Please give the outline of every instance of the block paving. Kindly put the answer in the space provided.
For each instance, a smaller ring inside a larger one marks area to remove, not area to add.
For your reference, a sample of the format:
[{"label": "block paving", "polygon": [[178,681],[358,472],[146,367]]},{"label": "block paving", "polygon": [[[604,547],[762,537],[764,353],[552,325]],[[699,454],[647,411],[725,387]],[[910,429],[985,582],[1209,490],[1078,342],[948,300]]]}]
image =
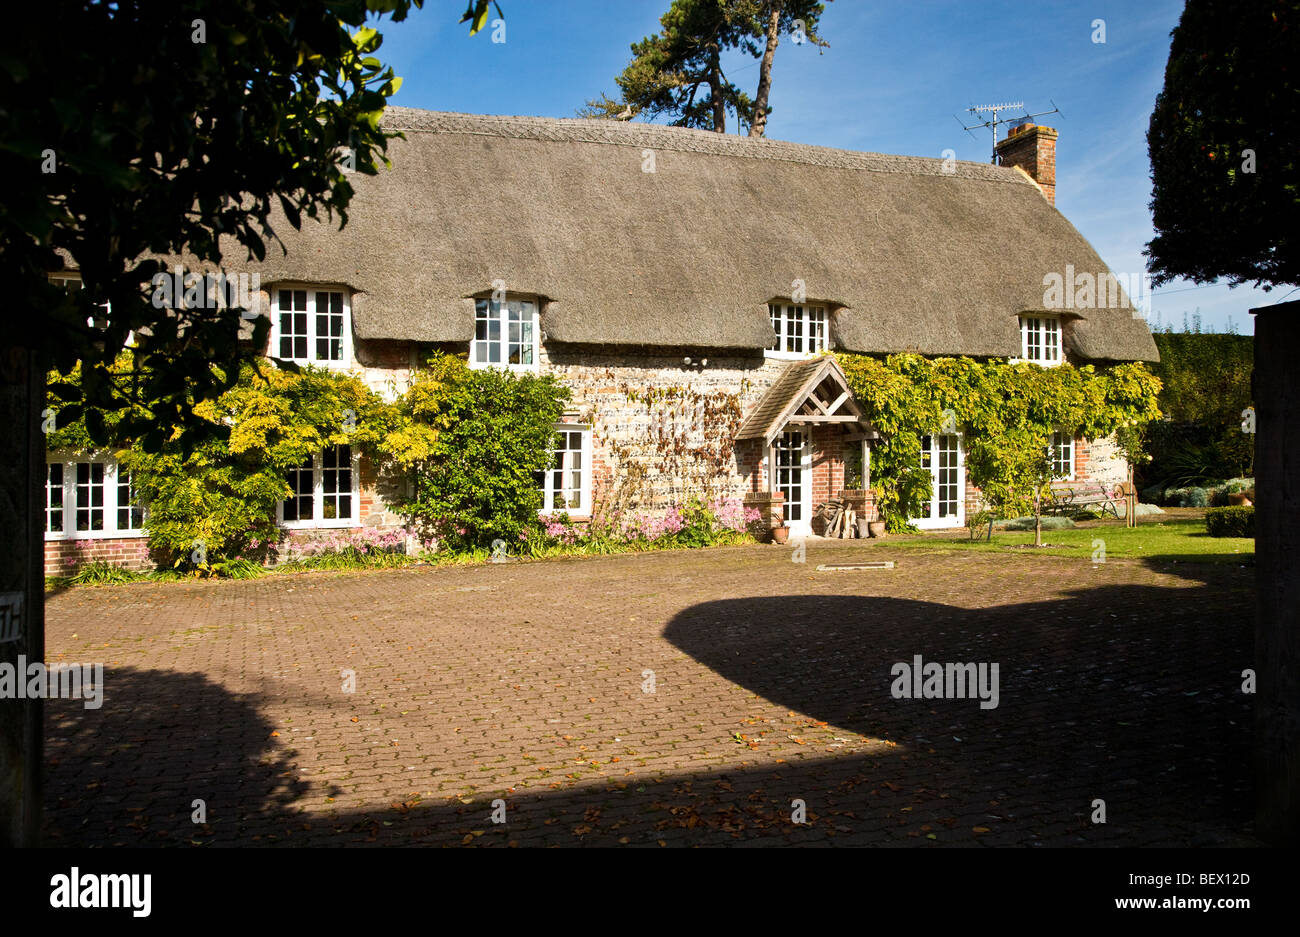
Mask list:
[{"label": "block paving", "polygon": [[[1087,558],[894,550],[885,542],[812,542],[800,564],[789,547],[757,546],[453,567],[273,576],[252,580],[68,589],[47,596],[48,660],[106,665],[103,707],[55,699],[47,707],[47,843],[58,845],[211,847],[236,845],[661,846],[773,845],[1058,846],[1252,845],[1249,759],[1252,711],[1240,674],[1252,665],[1253,568],[1159,559],[1092,564]],[[892,666],[922,661],[998,663],[998,707],[983,710],[978,699],[895,699]],[[817,565],[894,558],[893,570],[818,571]],[[1101,799],[1106,823],[1092,822]]]}]

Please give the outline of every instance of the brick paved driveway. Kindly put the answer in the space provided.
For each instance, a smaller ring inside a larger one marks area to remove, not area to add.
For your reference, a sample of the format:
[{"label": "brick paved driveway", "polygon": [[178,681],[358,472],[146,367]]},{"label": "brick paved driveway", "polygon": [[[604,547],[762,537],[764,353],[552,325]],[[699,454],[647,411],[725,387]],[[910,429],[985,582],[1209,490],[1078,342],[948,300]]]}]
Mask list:
[{"label": "brick paved driveway", "polygon": [[[252,581],[75,589],[49,597],[48,659],[106,663],[106,700],[99,711],[55,700],[48,708],[48,834],[52,844],[518,844],[1109,844],[1249,844],[1249,704],[1240,692],[1240,672],[1251,665],[1251,568],[999,554],[893,553],[881,545],[813,544],[802,566],[782,547],[751,547],[455,568],[271,577]],[[1000,705],[984,711],[976,700],[892,699],[890,666],[918,654],[928,661],[998,662]],[[817,572],[819,562],[896,558],[895,570]],[[1106,825],[1089,822],[1094,797],[1106,801]],[[808,824],[790,822],[795,799],[806,802]],[[206,802],[207,825],[192,823],[195,798]],[[342,692],[343,670],[356,673],[356,693]],[[499,797],[508,823],[489,820]]]}]

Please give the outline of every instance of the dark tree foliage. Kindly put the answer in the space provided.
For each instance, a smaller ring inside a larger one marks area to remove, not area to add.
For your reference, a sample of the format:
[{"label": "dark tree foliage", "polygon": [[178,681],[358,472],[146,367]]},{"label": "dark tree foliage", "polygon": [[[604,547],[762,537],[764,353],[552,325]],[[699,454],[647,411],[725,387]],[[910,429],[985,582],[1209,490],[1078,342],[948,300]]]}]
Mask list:
[{"label": "dark tree foliage", "polygon": [[[632,45],[633,59],[616,79],[621,98],[616,100],[603,93],[578,111],[578,115],[591,118],[670,117],[672,125],[726,132],[728,112],[750,128],[751,135],[762,136],[766,125],[774,53],[781,35],[798,36],[797,42],[824,47],[829,44],[816,33],[825,4],[814,0],[675,0],[660,20],[661,31]],[[722,66],[723,53],[739,48],[760,61],[759,82],[754,100],[727,77]]]},{"label": "dark tree foliage", "polygon": [[[156,447],[177,426],[199,436],[215,429],[194,415],[193,404],[227,390],[239,372],[241,310],[234,308],[160,309],[152,303],[151,277],[163,268],[156,255],[181,255],[212,266],[258,258],[278,248],[271,213],[277,208],[295,228],[305,219],[334,218],[343,226],[353,189],[345,168],[372,175],[384,164],[388,136],[377,124],[385,103],[401,82],[375,55],[383,38],[368,23],[386,15],[399,22],[424,0],[124,0],[109,4],[84,0],[52,0],[13,8],[12,36],[0,53],[0,170],[10,184],[0,207],[0,253],[8,287],[5,344],[39,351],[50,367],[66,372],[80,360],[82,380],[60,418],[74,420],[85,409],[87,430],[103,442],[101,413],[143,403],[127,430],[148,436]],[[78,266],[85,289],[71,292],[48,283],[63,258]],[[109,368],[132,331],[137,339],[138,372],[122,375]],[[477,30],[487,16],[488,0],[471,0],[465,16]],[[258,320],[254,343],[260,345],[269,323]]]},{"label": "dark tree foliage", "polygon": [[1158,331],[1153,334],[1161,359],[1150,367],[1163,383],[1158,402],[1164,419],[1151,424],[1147,430],[1147,445],[1152,461],[1139,467],[1139,486],[1159,484],[1176,488],[1253,474],[1255,434],[1243,431],[1244,411],[1251,406],[1251,376],[1254,364],[1252,336],[1190,332]]},{"label": "dark tree foliage", "polygon": [[1152,212],[1156,234],[1145,251],[1156,286],[1180,277],[1199,282],[1253,283],[1263,287],[1300,283],[1300,174],[1296,162],[1300,147],[1300,11],[1298,0],[1188,0],[1173,39],[1162,92],[1157,99],[1148,134],[1153,184]]}]

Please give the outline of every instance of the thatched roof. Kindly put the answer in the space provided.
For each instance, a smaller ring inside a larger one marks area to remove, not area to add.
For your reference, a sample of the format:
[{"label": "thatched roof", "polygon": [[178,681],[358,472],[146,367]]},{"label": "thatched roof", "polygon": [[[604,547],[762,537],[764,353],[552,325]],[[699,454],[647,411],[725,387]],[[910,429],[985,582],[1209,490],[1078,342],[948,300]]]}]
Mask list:
[{"label": "thatched roof", "polygon": [[788,365],[746,419],[737,434],[737,439],[760,439],[767,445],[790,424],[823,422],[843,425],[861,438],[880,438],[877,432],[854,397],[841,367],[833,357],[825,355]]},{"label": "thatched roof", "polygon": [[[791,296],[799,279],[809,300],[830,305],[835,346],[849,351],[1014,356],[1021,350],[1016,314],[1043,306],[1043,276],[1066,270],[1105,272],[1100,257],[1021,171],[960,161],[947,173],[941,160],[861,153],[638,123],[448,114],[393,107],[385,111],[384,125],[407,135],[389,145],[393,168],[374,177],[356,176],[350,224],[341,232],[308,220],[300,233],[279,225],[290,255],[272,245],[260,270],[265,284],[279,279],[342,283],[360,292],[354,303],[355,331],[360,338],[467,342],[474,329],[471,296],[488,293],[499,279],[509,290],[542,297],[542,329],[552,342],[757,349],[774,345],[766,303]],[[1145,323],[1128,309],[1086,310],[1066,328],[1067,347],[1091,359],[1154,359],[1158,356]]]}]

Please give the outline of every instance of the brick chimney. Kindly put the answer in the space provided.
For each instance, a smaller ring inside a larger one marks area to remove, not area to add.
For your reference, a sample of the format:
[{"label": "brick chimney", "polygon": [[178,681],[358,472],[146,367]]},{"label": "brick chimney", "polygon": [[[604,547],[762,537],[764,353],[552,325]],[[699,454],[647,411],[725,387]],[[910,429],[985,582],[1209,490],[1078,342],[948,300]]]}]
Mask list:
[{"label": "brick chimney", "polygon": [[1001,166],[1019,166],[1037,183],[1050,203],[1055,203],[1056,159],[1056,145],[1058,134],[1056,129],[1027,123],[1023,123],[1011,129],[1007,137],[995,145]]}]

